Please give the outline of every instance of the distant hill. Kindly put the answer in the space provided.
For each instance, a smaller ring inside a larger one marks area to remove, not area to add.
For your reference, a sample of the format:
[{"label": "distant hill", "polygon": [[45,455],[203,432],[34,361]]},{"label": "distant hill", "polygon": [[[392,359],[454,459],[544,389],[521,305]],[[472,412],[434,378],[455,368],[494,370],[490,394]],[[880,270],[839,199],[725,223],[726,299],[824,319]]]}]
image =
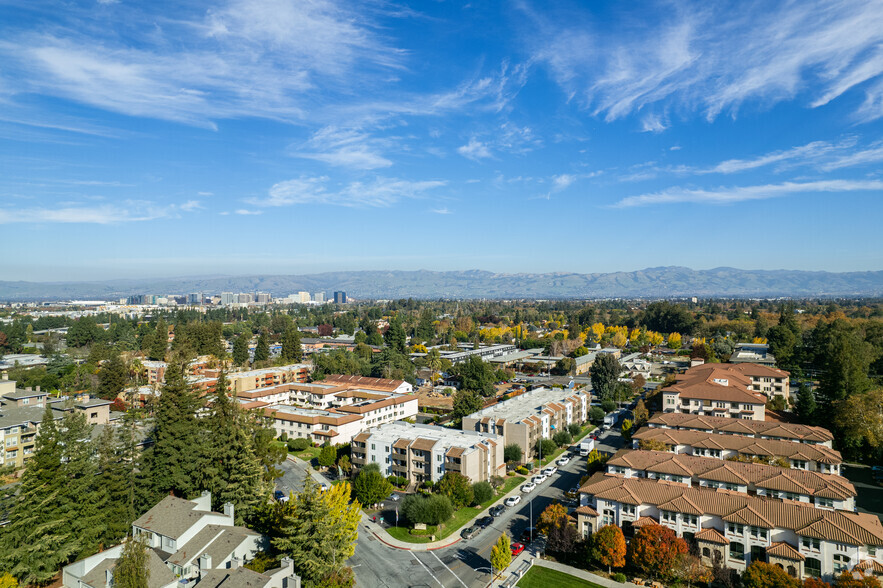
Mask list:
[{"label": "distant hill", "polygon": [[625,272],[582,274],[575,273],[507,274],[476,270],[439,272],[431,271],[369,271],[335,272],[303,275],[214,276],[93,282],[45,283],[0,281],[0,300],[112,299],[138,293],[171,294],[265,291],[277,296],[302,291],[308,292],[343,290],[351,297],[360,299],[427,298],[651,298],[697,296],[770,297],[883,296],[883,271],[838,273],[788,270],[744,270],[724,267],[707,270],[697,270],[672,266]]}]

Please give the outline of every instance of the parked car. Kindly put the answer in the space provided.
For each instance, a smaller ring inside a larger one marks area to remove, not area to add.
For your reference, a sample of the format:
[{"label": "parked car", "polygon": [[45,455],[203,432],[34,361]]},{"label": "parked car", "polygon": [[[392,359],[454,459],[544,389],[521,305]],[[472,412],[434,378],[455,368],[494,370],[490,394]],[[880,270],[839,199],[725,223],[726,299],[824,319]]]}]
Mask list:
[{"label": "parked car", "polygon": [[494,520],[492,516],[486,516],[476,520],[475,524],[482,529],[486,528],[492,524]]},{"label": "parked car", "polygon": [[566,498],[574,499],[578,497],[579,495],[579,488],[577,487],[573,487],[565,493]]},{"label": "parked car", "polygon": [[290,498],[287,494],[280,490],[276,490],[274,493],[274,497],[277,501],[281,502],[285,502]]},{"label": "parked car", "polygon": [[519,504],[521,500],[521,496],[516,495],[510,497],[505,500],[505,506],[509,507],[513,507]]},{"label": "parked car", "polygon": [[546,481],[547,477],[547,476],[541,473],[541,474],[536,475],[532,478],[532,482],[535,484],[540,484],[545,481]]},{"label": "parked car", "polygon": [[529,482],[521,486],[521,492],[525,493],[529,493],[533,491],[536,487],[536,484],[532,482]]},{"label": "parked car", "polygon": [[542,475],[546,476],[547,477],[551,477],[556,471],[557,473],[557,467],[553,466],[549,466],[542,470]]},{"label": "parked car", "polygon": [[394,492],[388,497],[388,499],[386,500],[399,501],[400,499],[400,495]]},{"label": "parked car", "polygon": [[504,512],[506,507],[502,504],[499,504],[489,509],[489,514],[494,517],[498,517],[499,516]]},{"label": "parked car", "polygon": [[510,544],[511,554],[513,558],[517,556],[523,552],[525,548],[524,544],[515,542],[517,543]]},{"label": "parked car", "polygon": [[569,463],[570,459],[569,457],[561,457],[557,462],[558,466],[561,467],[565,466]]},{"label": "parked car", "polygon": [[527,527],[522,533],[519,540],[523,544],[528,544],[534,540],[539,534],[535,527]]},{"label": "parked car", "polygon": [[470,539],[474,537],[479,533],[480,529],[478,526],[473,525],[464,529],[461,533],[461,537],[466,540]]}]

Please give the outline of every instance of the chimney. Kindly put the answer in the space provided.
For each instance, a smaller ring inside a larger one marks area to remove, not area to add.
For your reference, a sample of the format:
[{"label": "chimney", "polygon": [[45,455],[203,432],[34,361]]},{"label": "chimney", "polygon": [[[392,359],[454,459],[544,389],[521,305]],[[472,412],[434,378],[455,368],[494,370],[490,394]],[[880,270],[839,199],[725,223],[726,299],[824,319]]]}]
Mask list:
[{"label": "chimney", "polygon": [[113,574],[112,570],[108,568],[108,569],[105,570],[105,585],[107,588],[111,588],[113,584]]},{"label": "chimney", "polygon": [[283,557],[280,562],[280,569],[293,573],[294,569],[294,563],[292,559],[287,557]]},{"label": "chimney", "polygon": [[241,564],[240,558],[235,555],[231,556],[230,569],[231,569],[235,570],[239,568]]},{"label": "chimney", "polygon": [[293,573],[292,573],[287,577],[283,578],[282,587],[285,588],[301,588],[301,580],[299,576]]},{"label": "chimney", "polygon": [[32,391],[33,391],[31,386],[29,386],[24,389],[29,392]]},{"label": "chimney", "polygon": [[199,558],[199,571],[200,579],[202,579],[207,572],[212,569],[212,559],[210,555],[204,552]]},{"label": "chimney", "polygon": [[36,386],[36,391],[39,392],[41,391],[41,386],[39,385]]},{"label": "chimney", "polygon": [[8,381],[9,377],[7,372],[3,372],[2,375],[2,380],[4,381]]},{"label": "chimney", "polygon": [[226,502],[223,506],[223,510],[225,515],[229,517],[231,521],[235,523],[234,509],[234,505],[230,502]]}]

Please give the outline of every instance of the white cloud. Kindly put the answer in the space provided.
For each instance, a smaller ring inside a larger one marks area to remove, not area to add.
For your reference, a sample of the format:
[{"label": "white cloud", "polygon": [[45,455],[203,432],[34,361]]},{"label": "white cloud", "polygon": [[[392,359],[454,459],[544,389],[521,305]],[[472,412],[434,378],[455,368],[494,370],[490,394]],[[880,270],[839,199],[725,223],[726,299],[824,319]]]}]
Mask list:
[{"label": "white cloud", "polygon": [[196,193],[198,196],[207,197],[215,195],[213,193],[213,192],[204,191],[200,191]]},{"label": "white cloud", "polygon": [[837,156],[829,161],[822,164],[822,169],[829,171],[846,167],[862,165],[873,163],[883,162],[883,143],[877,142],[868,148]]},{"label": "white cloud", "polygon": [[675,203],[716,204],[726,204],[750,200],[759,200],[787,196],[793,194],[810,193],[866,191],[883,191],[883,181],[826,180],[810,182],[788,182],[777,184],[731,187],[723,187],[707,190],[676,187],[663,191],[624,198],[614,206],[622,208]]},{"label": "white cloud", "polygon": [[387,207],[403,199],[421,197],[425,192],[446,185],[445,181],[411,181],[392,178],[378,177],[367,183],[356,181],[341,186],[336,189],[328,189],[329,177],[302,177],[277,183],[270,188],[268,198],[248,200],[252,204],[263,207],[285,206],[299,204],[325,204],[355,207]]},{"label": "white cloud", "polygon": [[861,85],[866,98],[856,115],[865,120],[883,117],[883,7],[880,0],[805,0],[800,2],[739,4],[737,11],[732,4],[697,2],[672,5],[659,3],[647,18],[597,21],[562,11],[557,17],[551,10],[524,8],[531,21],[527,40],[534,48],[534,59],[545,65],[568,97],[574,99],[608,121],[631,115],[650,105],[658,104],[701,113],[711,120],[723,113],[734,115],[748,101],[763,107],[806,94],[809,107],[818,107]]},{"label": "white cloud", "polygon": [[[783,162],[796,162],[802,164],[817,160],[828,155],[833,151],[846,145],[837,146],[825,141],[816,141],[811,143],[786,150],[773,152],[751,159],[733,159],[721,162],[712,168],[704,171],[708,173],[722,173],[726,174],[740,172]],[[849,144],[855,144],[851,140]]]},{"label": "white cloud", "polygon": [[263,214],[263,211],[257,210],[239,209],[235,211],[235,214],[240,215],[246,216],[253,215],[259,215]]},{"label": "white cloud", "polygon": [[648,114],[643,117],[642,122],[642,132],[660,133],[670,127],[659,115],[653,114]]},{"label": "white cloud", "polygon": [[561,174],[553,177],[552,178],[553,185],[556,190],[562,190],[567,188],[575,182],[578,178],[578,176],[571,174]]},{"label": "white cloud", "polygon": [[103,225],[153,220],[170,216],[173,211],[171,207],[157,206],[150,202],[134,201],[127,201],[120,204],[110,204],[97,206],[75,205],[65,205],[48,208],[42,207],[16,209],[0,208],[0,224],[29,223],[98,224]]},{"label": "white cloud", "polygon": [[202,203],[197,200],[189,200],[178,207],[184,211],[191,211],[203,208]]},{"label": "white cloud", "polygon": [[437,214],[443,215],[447,215],[452,214],[452,211],[445,207],[441,208],[433,209],[430,212]]},{"label": "white cloud", "polygon": [[467,158],[477,161],[483,159],[487,159],[493,157],[487,145],[473,137],[472,137],[466,145],[460,146],[457,150],[459,154]]},{"label": "white cloud", "polygon": [[380,139],[372,137],[360,129],[344,129],[333,126],[327,126],[314,133],[304,148],[291,152],[292,156],[320,161],[331,165],[366,170],[389,167],[393,162],[381,155],[380,151],[391,144],[392,139]]}]

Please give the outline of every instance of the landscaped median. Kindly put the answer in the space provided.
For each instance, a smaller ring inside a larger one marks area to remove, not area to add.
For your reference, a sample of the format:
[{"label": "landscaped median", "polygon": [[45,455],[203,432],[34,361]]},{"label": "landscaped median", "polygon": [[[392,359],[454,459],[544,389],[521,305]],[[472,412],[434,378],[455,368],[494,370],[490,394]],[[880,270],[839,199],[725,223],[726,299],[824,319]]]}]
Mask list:
[{"label": "landscaped median", "polygon": [[476,517],[482,514],[485,510],[514,489],[520,486],[526,479],[522,476],[507,476],[504,483],[494,497],[476,506],[467,506],[454,511],[453,516],[444,523],[435,527],[429,526],[424,530],[418,530],[413,535],[412,528],[403,526],[386,528],[391,537],[403,542],[418,544],[442,540],[457,532],[467,523]]}]

